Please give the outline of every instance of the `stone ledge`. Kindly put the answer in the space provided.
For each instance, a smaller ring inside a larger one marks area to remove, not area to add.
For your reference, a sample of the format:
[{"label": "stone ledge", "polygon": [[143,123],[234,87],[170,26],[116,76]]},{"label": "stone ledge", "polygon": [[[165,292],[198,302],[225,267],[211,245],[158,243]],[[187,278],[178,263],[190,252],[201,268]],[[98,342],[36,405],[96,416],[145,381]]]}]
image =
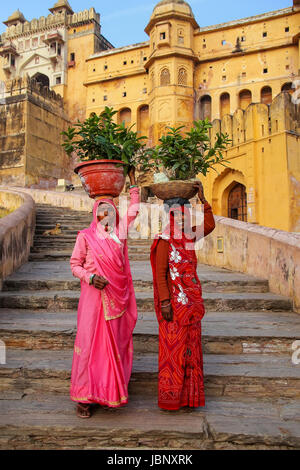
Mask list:
[{"label": "stone ledge", "polygon": [[2,288],[3,279],[7,277],[28,260],[30,249],[33,243],[33,239],[35,230],[35,205],[34,201],[30,195],[11,190],[5,190],[0,187],[0,199],[6,208],[11,207],[14,211],[0,220],[0,291]]},{"label": "stone ledge", "polygon": [[[80,194],[64,192],[50,191],[51,190],[34,189],[19,187],[21,188],[12,188],[12,190],[17,191],[21,193],[28,194],[34,200],[36,204],[48,204],[52,206],[56,206],[69,208],[76,211],[82,211],[91,212],[93,208],[94,201],[85,194]],[[0,185],[0,192],[2,188]],[[9,189],[4,187],[2,189]]]},{"label": "stone ledge", "polygon": [[[215,215],[216,229],[210,234],[197,252],[198,260],[202,263],[220,267],[248,274],[256,277],[268,279],[271,292],[292,298],[294,311],[300,313],[300,233],[290,232],[235,220]],[[217,238],[223,238],[223,252],[217,252]]]}]

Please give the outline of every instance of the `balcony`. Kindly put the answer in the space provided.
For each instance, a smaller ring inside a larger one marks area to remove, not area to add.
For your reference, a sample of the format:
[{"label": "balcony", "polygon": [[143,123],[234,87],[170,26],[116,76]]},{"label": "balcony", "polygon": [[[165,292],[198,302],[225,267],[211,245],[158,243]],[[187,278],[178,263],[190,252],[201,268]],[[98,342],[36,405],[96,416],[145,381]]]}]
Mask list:
[{"label": "balcony", "polygon": [[48,34],[46,38],[43,40],[47,45],[51,46],[52,43],[58,43],[62,44],[65,42],[60,33],[59,32],[55,32],[55,33]]},{"label": "balcony", "polygon": [[10,44],[6,44],[0,48],[0,55],[4,58],[2,67],[6,75],[10,75],[16,70],[15,65],[16,59],[19,55],[15,47],[11,42]]}]

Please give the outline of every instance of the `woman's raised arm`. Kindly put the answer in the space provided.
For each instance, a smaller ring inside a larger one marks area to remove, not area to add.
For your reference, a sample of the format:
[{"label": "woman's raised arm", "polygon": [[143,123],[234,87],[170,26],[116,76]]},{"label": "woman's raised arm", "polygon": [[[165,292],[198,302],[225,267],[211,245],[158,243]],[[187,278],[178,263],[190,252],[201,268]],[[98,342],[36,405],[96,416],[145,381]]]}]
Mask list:
[{"label": "woman's raised arm", "polygon": [[70,263],[71,269],[73,276],[78,278],[82,281],[89,283],[89,279],[92,273],[87,270],[83,267],[86,261],[87,251],[87,244],[85,238],[83,234],[79,233],[77,236],[76,242],[70,259]]}]

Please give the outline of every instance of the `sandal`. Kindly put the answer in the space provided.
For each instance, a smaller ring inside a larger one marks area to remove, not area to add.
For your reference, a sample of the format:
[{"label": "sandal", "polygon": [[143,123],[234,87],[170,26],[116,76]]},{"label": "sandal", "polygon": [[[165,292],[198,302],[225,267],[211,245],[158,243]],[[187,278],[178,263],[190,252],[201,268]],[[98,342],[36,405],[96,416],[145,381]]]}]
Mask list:
[{"label": "sandal", "polygon": [[78,403],[77,404],[76,413],[78,417],[83,418],[90,418],[91,416],[91,409],[90,404]]}]

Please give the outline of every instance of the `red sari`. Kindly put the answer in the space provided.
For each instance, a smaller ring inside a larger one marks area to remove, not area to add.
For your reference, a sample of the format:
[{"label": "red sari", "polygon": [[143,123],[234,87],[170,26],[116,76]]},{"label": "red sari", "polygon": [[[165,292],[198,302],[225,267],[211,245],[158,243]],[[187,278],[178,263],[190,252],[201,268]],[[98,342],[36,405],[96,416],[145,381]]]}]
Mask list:
[{"label": "red sari", "polygon": [[[201,340],[201,321],[205,313],[201,284],[197,274],[197,260],[193,243],[182,234],[182,238],[178,239],[178,228],[175,224],[172,212],[170,210],[170,225],[164,233],[157,236],[151,247],[151,262],[153,274],[154,298],[156,315],[159,323],[159,361],[158,384],[158,406],[163,409],[176,410],[184,406],[193,407],[205,406],[203,371],[203,358]],[[158,293],[163,290],[159,287],[158,271],[157,266],[160,262],[160,257],[156,255],[162,253],[162,243],[167,251],[168,261],[168,271],[167,276],[168,292],[164,298]],[[173,312],[173,321],[167,322],[161,314],[160,302],[169,296]],[[206,208],[210,213],[204,224],[204,237],[214,229],[214,221],[210,206],[207,204]]]}]

